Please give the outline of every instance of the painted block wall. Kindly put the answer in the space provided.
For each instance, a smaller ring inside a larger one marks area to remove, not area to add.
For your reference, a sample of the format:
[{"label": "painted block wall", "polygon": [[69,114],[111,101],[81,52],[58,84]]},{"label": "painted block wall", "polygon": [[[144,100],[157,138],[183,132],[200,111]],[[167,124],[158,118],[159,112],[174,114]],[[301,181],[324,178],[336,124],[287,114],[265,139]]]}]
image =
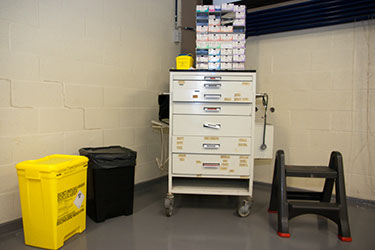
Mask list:
[{"label": "painted block wall", "polygon": [[128,147],[138,152],[136,172],[136,182],[144,181],[161,175],[155,163],[154,157],[159,154],[159,134],[151,129],[151,120],[157,118],[157,94],[168,90],[168,69],[174,66],[174,59],[180,48],[173,43],[174,13],[174,0],[149,0],[137,1],[115,0],[1,0],[0,5],[0,223],[21,217],[17,176],[14,164],[25,160],[36,159],[51,154],[78,154],[78,150],[83,147],[117,145]]},{"label": "painted block wall", "polygon": [[[267,92],[270,97],[270,106],[275,107],[276,111],[268,116],[269,122],[275,126],[274,135],[274,150],[281,149],[285,151],[287,164],[308,164],[328,165],[330,151],[339,151],[343,154],[347,194],[350,196],[364,199],[375,200],[375,54],[375,21],[366,21],[356,23],[253,37],[247,38],[247,68],[255,68],[257,72],[257,93]],[[273,161],[256,161],[255,174],[255,180],[270,183],[272,179],[273,169]],[[322,190],[322,180],[316,179],[288,178],[288,185],[307,189]]]}]

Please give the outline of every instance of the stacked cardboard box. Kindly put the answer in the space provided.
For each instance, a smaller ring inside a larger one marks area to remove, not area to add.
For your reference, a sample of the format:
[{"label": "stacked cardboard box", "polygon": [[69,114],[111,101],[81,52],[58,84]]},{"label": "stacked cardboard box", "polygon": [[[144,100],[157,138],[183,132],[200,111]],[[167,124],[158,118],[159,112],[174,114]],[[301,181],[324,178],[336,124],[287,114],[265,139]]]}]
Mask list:
[{"label": "stacked cardboard box", "polygon": [[224,4],[220,5],[198,5],[196,9],[196,69],[225,70],[242,70],[245,66],[245,37],[246,15],[246,5]]}]

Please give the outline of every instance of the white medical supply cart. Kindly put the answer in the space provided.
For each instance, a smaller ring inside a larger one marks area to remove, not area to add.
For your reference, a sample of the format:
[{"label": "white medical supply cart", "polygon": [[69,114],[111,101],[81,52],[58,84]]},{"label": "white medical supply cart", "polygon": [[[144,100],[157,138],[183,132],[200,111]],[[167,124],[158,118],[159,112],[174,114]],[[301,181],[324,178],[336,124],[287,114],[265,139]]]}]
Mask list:
[{"label": "white medical supply cart", "polygon": [[248,216],[252,205],[253,184],[254,148],[253,144],[255,121],[255,108],[256,74],[254,70],[231,71],[225,70],[190,70],[170,70],[170,109],[169,120],[170,124],[169,141],[169,160],[168,193],[164,203],[167,217],[172,215],[175,194],[227,195],[240,197],[241,202],[237,212],[242,217]]}]

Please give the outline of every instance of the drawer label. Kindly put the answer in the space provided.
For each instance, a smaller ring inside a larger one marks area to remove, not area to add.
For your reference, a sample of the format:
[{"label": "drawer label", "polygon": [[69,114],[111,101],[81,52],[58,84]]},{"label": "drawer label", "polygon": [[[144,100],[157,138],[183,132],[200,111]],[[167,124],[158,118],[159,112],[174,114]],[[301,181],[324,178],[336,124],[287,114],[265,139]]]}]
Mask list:
[{"label": "drawer label", "polygon": [[229,163],[222,163],[222,166],[229,166]]},{"label": "drawer label", "polygon": [[198,95],[193,95],[193,98],[198,98]]},{"label": "drawer label", "polygon": [[177,146],[177,149],[183,149],[183,146]]},{"label": "drawer label", "polygon": [[182,145],[183,143],[183,141],[177,141],[177,145]]},{"label": "drawer label", "polygon": [[234,101],[241,101],[241,98],[234,98]]},{"label": "drawer label", "polygon": [[239,143],[238,146],[241,147],[247,147],[249,145],[246,143]]},{"label": "drawer label", "polygon": [[242,85],[250,85],[250,82],[243,82]]},{"label": "drawer label", "polygon": [[242,98],[243,101],[249,101],[249,98]]},{"label": "drawer label", "polygon": [[184,137],[177,137],[177,140],[184,140]]},{"label": "drawer label", "polygon": [[240,156],[240,159],[249,159],[249,156]]},{"label": "drawer label", "polygon": [[198,160],[196,162],[197,164],[201,164],[202,162]]},{"label": "drawer label", "polygon": [[248,167],[248,164],[240,164],[240,167]]},{"label": "drawer label", "polygon": [[235,93],[234,96],[236,97],[240,97],[241,95],[241,93]]},{"label": "drawer label", "polygon": [[181,85],[185,83],[185,81],[177,81],[179,82],[177,83]]},{"label": "drawer label", "polygon": [[221,158],[224,159],[229,159],[231,157],[226,155],[221,155]]},{"label": "drawer label", "polygon": [[204,137],[204,140],[219,140],[219,137]]},{"label": "drawer label", "polygon": [[234,169],[230,169],[229,171],[230,173],[234,173],[235,172]]},{"label": "drawer label", "polygon": [[247,163],[247,162],[246,158],[245,160],[240,160],[240,163]]},{"label": "drawer label", "polygon": [[227,170],[227,167],[220,167],[220,170]]},{"label": "drawer label", "polygon": [[225,163],[226,162],[228,162],[228,160],[226,159],[221,160]]},{"label": "drawer label", "polygon": [[186,157],[186,154],[179,154],[178,157]]},{"label": "drawer label", "polygon": [[247,142],[247,139],[242,138],[238,140],[240,141],[238,142]]},{"label": "drawer label", "polygon": [[179,158],[180,161],[185,161],[185,158]]},{"label": "drawer label", "polygon": [[224,98],[224,101],[231,101],[233,99],[231,98]]},{"label": "drawer label", "polygon": [[249,179],[249,176],[240,176],[240,178],[245,179]]}]

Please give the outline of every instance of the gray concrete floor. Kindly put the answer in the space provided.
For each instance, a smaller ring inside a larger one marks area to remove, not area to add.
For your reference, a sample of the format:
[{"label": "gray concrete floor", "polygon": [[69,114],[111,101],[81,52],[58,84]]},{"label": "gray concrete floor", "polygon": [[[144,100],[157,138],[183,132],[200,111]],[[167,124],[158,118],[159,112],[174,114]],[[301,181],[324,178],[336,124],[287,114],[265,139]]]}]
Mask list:
[{"label": "gray concrete floor", "polygon": [[[360,206],[350,203],[349,214],[353,243],[341,242],[337,237],[337,227],[334,223],[316,215],[306,215],[297,217],[290,221],[290,227],[291,239],[281,238],[276,234],[276,214],[267,213],[270,190],[268,186],[256,184],[254,194],[255,201],[252,213],[248,218],[240,218],[234,213],[238,202],[234,197],[183,195],[176,197],[174,214],[168,218],[164,214],[163,202],[166,192],[167,182],[161,182],[137,191],[135,195],[135,210],[133,215],[114,218],[97,224],[87,217],[87,227],[86,231],[73,237],[67,241],[62,249],[66,250],[71,249],[109,250],[116,249],[173,249],[184,250],[211,249],[215,250],[226,249],[354,249],[362,250],[375,248],[375,206]],[[0,249],[14,250],[21,249],[36,249],[24,245],[22,229],[0,236]]]}]

